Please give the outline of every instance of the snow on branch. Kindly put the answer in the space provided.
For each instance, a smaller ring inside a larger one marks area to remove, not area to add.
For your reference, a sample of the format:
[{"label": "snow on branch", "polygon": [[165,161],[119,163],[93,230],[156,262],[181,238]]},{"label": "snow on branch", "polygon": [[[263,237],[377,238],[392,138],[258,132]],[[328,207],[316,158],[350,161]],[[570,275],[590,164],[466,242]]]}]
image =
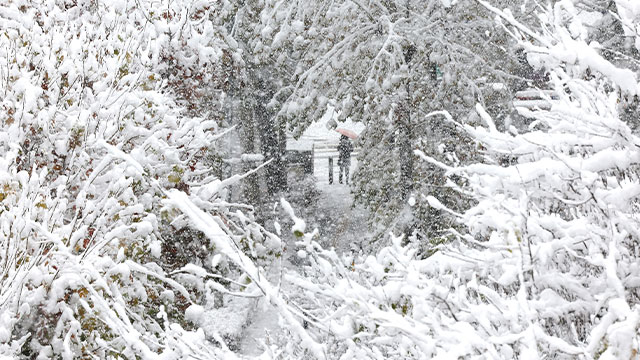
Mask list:
[{"label": "snow on branch", "polygon": [[302,341],[301,345],[308,350],[318,359],[326,359],[325,350],[323,345],[314,340],[295,317],[293,312],[285,300],[279,295],[279,291],[271,285],[263,273],[233,242],[229,236],[225,233],[212,216],[199,209],[189,198],[185,193],[177,190],[172,190],[167,192],[168,200],[172,205],[180,209],[193,223],[196,228],[201,231],[211,240],[215,243],[220,252],[226,256],[244,271],[258,287],[267,299],[280,313],[289,324],[294,332],[294,335]]}]

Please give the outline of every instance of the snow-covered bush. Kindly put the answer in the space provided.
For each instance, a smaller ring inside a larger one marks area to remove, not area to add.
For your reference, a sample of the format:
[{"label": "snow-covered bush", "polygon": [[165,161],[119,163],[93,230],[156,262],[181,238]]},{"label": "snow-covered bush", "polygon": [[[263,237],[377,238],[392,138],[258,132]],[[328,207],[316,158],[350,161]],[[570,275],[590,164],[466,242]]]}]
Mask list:
[{"label": "snow-covered bush", "polygon": [[[529,54],[529,61],[549,71],[557,98],[549,111],[520,109],[522,114],[532,119],[528,132],[519,134],[514,128],[507,132],[498,131],[491,118],[478,106],[478,112],[486,122],[487,128],[464,127],[485,148],[487,163],[447,169],[449,174],[458,174],[468,179],[470,189],[480,203],[459,217],[468,226],[468,234],[460,235],[459,244],[447,250],[467,264],[454,270],[457,274],[452,290],[457,318],[469,323],[477,336],[486,339],[483,348],[504,357],[553,358],[635,358],[640,350],[638,331],[640,320],[638,249],[638,200],[640,184],[640,139],[620,117],[619,98],[638,93],[637,73],[614,65],[600,56],[597,43],[588,44],[588,32],[580,20],[586,15],[567,1],[560,1],[539,16],[545,22],[541,31],[535,32],[514,20],[508,11],[500,11],[487,4],[517,37]],[[443,264],[441,255],[433,261]],[[433,204],[438,202],[431,198],[426,200]]]},{"label": "snow-covered bush", "polygon": [[[321,249],[319,245],[311,241],[307,243],[306,250],[310,264],[304,271],[304,276],[289,272],[285,277],[298,291],[292,291],[292,299],[301,304],[310,329],[326,346],[327,357],[334,359],[393,359],[456,358],[474,354],[483,342],[482,338],[472,333],[470,325],[457,320],[465,320],[456,313],[460,310],[452,304],[451,284],[455,284],[456,274],[452,272],[441,274],[431,260],[421,260],[414,247],[402,245],[403,238],[393,238],[390,246],[382,248],[377,254],[364,257],[340,256],[333,251]],[[432,278],[442,275],[440,284]]]},{"label": "snow-covered bush", "polygon": [[[163,358],[208,357],[224,353],[207,342],[202,331],[195,331],[183,315],[197,313],[197,305],[212,279],[220,280],[197,265],[188,266],[183,258],[175,269],[167,266],[167,254],[177,230],[186,227],[177,211],[162,202],[169,190],[197,194],[201,203],[254,259],[265,255],[268,249],[253,240],[268,238],[236,205],[222,203],[217,194],[224,186],[201,161],[211,153],[220,130],[214,121],[184,116],[175,99],[187,107],[194,97],[183,92],[200,79],[197,72],[224,61],[224,43],[206,20],[209,4],[197,1],[14,1],[0,4],[0,221],[0,353],[11,357],[46,358],[100,357],[149,358],[161,353]],[[222,262],[207,267],[232,277],[240,273]],[[178,71],[183,73],[189,84],[172,84]],[[215,246],[199,234],[195,234],[208,246],[209,256],[216,254]]]}]

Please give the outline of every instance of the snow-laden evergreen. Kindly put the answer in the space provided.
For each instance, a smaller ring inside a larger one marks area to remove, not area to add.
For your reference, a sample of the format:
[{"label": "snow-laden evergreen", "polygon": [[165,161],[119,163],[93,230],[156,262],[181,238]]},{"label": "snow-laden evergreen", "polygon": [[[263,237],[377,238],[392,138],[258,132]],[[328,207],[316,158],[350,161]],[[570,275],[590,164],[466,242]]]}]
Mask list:
[{"label": "snow-laden evergreen", "polygon": [[[447,1],[415,1],[395,0],[379,2],[339,1],[292,1],[273,0],[264,2],[262,16],[249,47],[261,61],[268,61],[280,73],[281,83],[269,105],[275,109],[275,119],[286,121],[296,137],[313,122],[323,117],[328,106],[336,110],[338,122],[350,119],[367,125],[357,143],[363,150],[358,155],[359,166],[354,174],[355,200],[370,210],[369,221],[379,239],[391,231],[413,234],[423,240],[441,236],[452,223],[447,214],[421,205],[407,206],[407,201],[417,193],[450,193],[441,200],[452,208],[463,209],[469,207],[469,200],[452,190],[457,184],[447,182],[441,170],[426,163],[416,162],[412,150],[418,148],[449,164],[472,162],[476,154],[465,135],[438,117],[424,117],[428,113],[445,108],[457,117],[477,119],[473,107],[477,100],[494,110],[502,123],[510,108],[511,84],[521,79],[506,72],[519,65],[506,33],[496,27],[492,14],[475,0]],[[530,12],[530,3],[516,11],[523,18]]]}]

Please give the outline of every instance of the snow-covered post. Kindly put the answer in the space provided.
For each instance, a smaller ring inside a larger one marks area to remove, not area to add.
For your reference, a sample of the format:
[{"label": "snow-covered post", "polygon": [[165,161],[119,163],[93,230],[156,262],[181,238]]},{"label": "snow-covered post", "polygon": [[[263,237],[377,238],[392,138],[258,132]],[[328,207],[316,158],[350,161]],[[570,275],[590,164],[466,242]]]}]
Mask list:
[{"label": "snow-covered post", "polygon": [[329,184],[332,184],[333,182],[333,159],[334,158],[330,157],[328,159],[328,164],[329,180]]}]

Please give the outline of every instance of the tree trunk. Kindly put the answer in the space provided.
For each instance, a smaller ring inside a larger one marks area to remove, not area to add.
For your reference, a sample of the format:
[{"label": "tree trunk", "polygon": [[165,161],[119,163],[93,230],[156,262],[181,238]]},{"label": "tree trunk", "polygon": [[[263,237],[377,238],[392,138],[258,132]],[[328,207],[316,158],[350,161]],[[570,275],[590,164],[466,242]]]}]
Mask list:
[{"label": "tree trunk", "polygon": [[261,150],[266,160],[272,159],[271,163],[265,166],[267,191],[271,195],[278,193],[286,188],[286,173],[284,170],[283,154],[281,150],[281,144],[280,133],[275,123],[274,125],[275,120],[266,110],[262,104],[258,103],[256,108],[257,114],[258,127],[260,134],[261,146]]},{"label": "tree trunk", "polygon": [[396,117],[399,133],[398,140],[397,138],[398,144],[400,167],[400,183],[401,199],[406,200],[413,189],[413,155],[411,137],[412,133],[410,123],[411,119],[411,115],[408,102],[403,102],[396,110]]},{"label": "tree trunk", "polygon": [[266,106],[273,96],[273,91],[269,83],[269,73],[266,71],[262,74],[255,72],[251,75],[254,82],[254,91],[255,101],[254,108],[256,116],[257,128],[259,132],[262,153],[267,161],[272,159],[271,163],[265,166],[267,191],[271,196],[286,189],[287,182],[286,177],[286,171],[284,161],[284,149],[286,146],[286,140],[274,116],[273,112],[268,110]]},{"label": "tree trunk", "polygon": [[[242,141],[243,152],[252,154],[255,153],[255,126],[253,106],[252,101],[248,100],[244,99],[239,100],[238,114],[240,118],[241,141]],[[259,182],[259,175],[256,173],[244,179],[243,194],[243,198],[250,204],[255,205],[259,204],[260,199]],[[245,173],[252,170],[258,165],[253,162],[242,162],[242,172]]]}]

